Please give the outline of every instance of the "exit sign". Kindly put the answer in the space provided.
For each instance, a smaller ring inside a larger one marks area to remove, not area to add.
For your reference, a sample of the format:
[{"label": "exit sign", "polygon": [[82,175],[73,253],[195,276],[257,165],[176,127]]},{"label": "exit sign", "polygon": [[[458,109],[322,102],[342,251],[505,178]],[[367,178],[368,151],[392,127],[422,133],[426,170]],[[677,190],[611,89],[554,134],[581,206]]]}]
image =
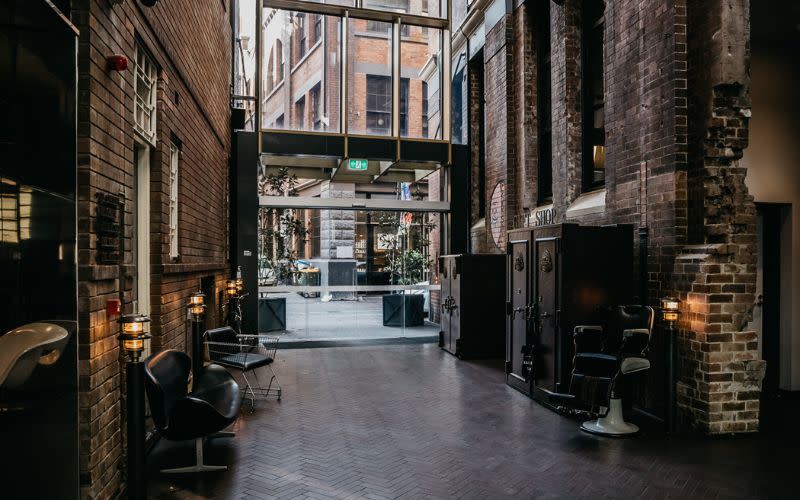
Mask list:
[{"label": "exit sign", "polygon": [[352,171],[366,171],[368,167],[368,161],[365,159],[349,159],[349,163],[348,168]]}]

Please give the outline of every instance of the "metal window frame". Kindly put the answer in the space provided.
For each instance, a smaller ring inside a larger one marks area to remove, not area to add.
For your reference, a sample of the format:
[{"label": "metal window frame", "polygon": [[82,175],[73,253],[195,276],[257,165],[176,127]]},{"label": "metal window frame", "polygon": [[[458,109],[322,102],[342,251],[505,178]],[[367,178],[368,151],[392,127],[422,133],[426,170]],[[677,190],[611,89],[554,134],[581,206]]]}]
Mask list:
[{"label": "metal window frame", "polygon": [[178,234],[179,216],[179,192],[180,162],[181,150],[174,142],[170,141],[169,149],[170,153],[169,192],[169,209],[168,213],[169,217],[169,257],[176,260],[180,255]]},{"label": "metal window frame", "polygon": [[[265,98],[262,91],[263,77],[264,9],[273,9],[336,17],[340,18],[340,111],[340,134],[344,136],[346,145],[349,134],[347,125],[348,107],[348,84],[347,80],[349,19],[358,19],[385,22],[392,25],[392,37],[391,44],[392,56],[391,67],[393,92],[391,138],[396,139],[399,160],[400,139],[418,139],[450,144],[451,118],[451,92],[445,76],[450,74],[451,60],[450,14],[451,16],[450,0],[444,0],[440,5],[440,10],[443,6],[447,14],[443,18],[373,9],[362,7],[362,0],[354,0],[354,5],[335,5],[303,0],[261,0],[257,3],[256,22],[257,26],[256,33],[256,84],[259,95],[257,99],[256,121],[259,138],[259,154],[261,150],[261,134],[265,132],[269,133],[274,130],[263,128],[261,112]],[[440,90],[441,139],[415,138],[404,138],[400,136],[399,115],[400,84],[402,29],[406,25],[439,29],[441,58],[438,62],[438,74]],[[298,134],[307,131],[298,129]],[[451,157],[448,153],[448,164]],[[368,136],[372,134],[360,134]]]},{"label": "metal window frame", "polygon": [[[157,101],[158,69],[152,56],[137,40],[135,47],[133,84],[134,108],[134,130],[140,134],[150,145],[155,146],[157,139]],[[146,100],[139,95],[139,77],[148,85]],[[138,114],[140,109],[145,116],[144,123],[140,124]]]}]

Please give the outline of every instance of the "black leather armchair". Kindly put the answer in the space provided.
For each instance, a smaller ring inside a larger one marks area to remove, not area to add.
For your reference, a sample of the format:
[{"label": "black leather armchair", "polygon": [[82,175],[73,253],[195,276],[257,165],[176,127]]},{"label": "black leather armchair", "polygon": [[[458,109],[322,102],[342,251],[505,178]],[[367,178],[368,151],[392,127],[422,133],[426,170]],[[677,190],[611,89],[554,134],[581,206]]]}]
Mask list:
[{"label": "black leather armchair", "polygon": [[558,406],[565,406],[595,414],[598,418],[583,423],[580,428],[586,432],[609,436],[622,436],[636,433],[640,429],[635,425],[624,421],[620,385],[623,376],[649,369],[651,364],[647,358],[649,342],[653,326],[654,312],[650,306],[627,305],[611,308],[604,325],[583,325],[575,327],[574,334],[575,354],[569,394],[551,394],[551,403]]},{"label": "black leather armchair", "polygon": [[195,439],[196,451],[196,465],[161,471],[167,473],[197,472],[227,469],[226,466],[207,465],[203,463],[203,438],[208,437],[233,436],[233,433],[224,433],[220,432],[236,420],[241,404],[238,385],[230,374],[222,367],[214,364],[208,365],[193,382],[193,389],[190,393],[188,389],[191,367],[191,359],[187,354],[174,350],[167,350],[148,357],[145,361],[145,386],[154,422],[158,431],[164,438],[175,441]]}]

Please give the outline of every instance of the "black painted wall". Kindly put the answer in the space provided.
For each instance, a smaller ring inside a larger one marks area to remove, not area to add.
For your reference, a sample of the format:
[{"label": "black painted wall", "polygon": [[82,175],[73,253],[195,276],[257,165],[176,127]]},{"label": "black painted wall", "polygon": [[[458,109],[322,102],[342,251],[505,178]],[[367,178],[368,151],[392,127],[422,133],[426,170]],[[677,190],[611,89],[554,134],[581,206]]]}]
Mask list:
[{"label": "black painted wall", "polygon": [[0,473],[3,479],[0,496],[4,498],[79,498],[79,461],[78,426],[76,206],[76,128],[77,34],[53,6],[42,0],[11,0],[0,3],[0,196],[2,200],[0,226],[0,348],[9,353],[18,352],[1,341],[10,330],[31,322],[56,319],[70,334],[56,361],[51,364],[37,363],[29,377],[0,384]]}]

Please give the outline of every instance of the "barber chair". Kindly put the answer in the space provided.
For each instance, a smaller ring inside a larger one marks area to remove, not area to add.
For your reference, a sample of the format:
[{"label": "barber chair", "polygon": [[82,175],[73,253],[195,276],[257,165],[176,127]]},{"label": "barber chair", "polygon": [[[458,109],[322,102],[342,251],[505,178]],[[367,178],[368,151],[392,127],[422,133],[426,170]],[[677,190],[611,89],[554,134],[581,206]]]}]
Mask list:
[{"label": "barber chair", "polygon": [[238,385],[230,374],[221,365],[209,364],[193,382],[193,391],[189,392],[188,387],[191,370],[191,359],[187,354],[174,350],[167,350],[148,357],[145,361],[145,386],[154,422],[158,431],[164,438],[174,441],[194,439],[196,450],[196,463],[192,466],[162,470],[163,473],[177,473],[225,470],[227,466],[206,465],[203,460],[203,438],[208,437],[233,437],[233,432],[220,432],[235,421],[241,405]]},{"label": "barber chair", "polygon": [[581,430],[598,435],[619,437],[637,433],[639,429],[636,425],[626,422],[623,417],[622,386],[628,375],[649,369],[651,364],[647,358],[649,342],[653,326],[654,312],[650,306],[627,305],[612,308],[605,325],[581,325],[575,327],[573,336],[575,349],[573,369],[568,394],[552,394],[549,399],[551,404],[588,412],[598,417],[581,425]]}]

